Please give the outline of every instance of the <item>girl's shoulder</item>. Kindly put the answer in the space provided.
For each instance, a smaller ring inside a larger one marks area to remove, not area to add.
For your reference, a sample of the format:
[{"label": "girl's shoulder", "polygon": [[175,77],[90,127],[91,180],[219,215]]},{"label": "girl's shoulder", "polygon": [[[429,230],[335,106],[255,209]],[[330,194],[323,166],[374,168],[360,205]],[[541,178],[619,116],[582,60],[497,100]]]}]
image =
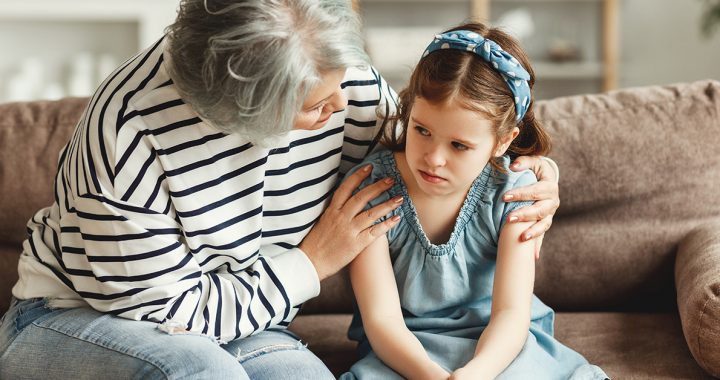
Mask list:
[{"label": "girl's shoulder", "polygon": [[365,209],[370,208],[402,193],[399,183],[400,178],[395,163],[392,151],[384,149],[375,152],[367,156],[362,162],[351,169],[345,177],[345,179],[370,164],[372,168],[370,173],[352,193],[356,193],[366,187],[376,182],[389,177],[395,179],[395,185],[367,203]]},{"label": "girl's shoulder", "polygon": [[533,171],[527,170],[519,172],[510,171],[511,160],[509,156],[504,156],[499,159],[500,165],[505,171],[492,170],[484,196],[483,203],[489,206],[485,210],[487,217],[483,219],[498,237],[502,227],[507,219],[508,214],[512,211],[532,204],[533,202],[524,201],[520,202],[505,202],[502,197],[506,192],[513,189],[530,185],[538,181]]},{"label": "girl's shoulder", "polygon": [[397,172],[397,169],[395,165],[392,151],[386,149],[382,149],[372,153],[366,157],[362,162],[354,167],[347,173],[346,178],[361,169],[370,164],[372,168],[370,175],[362,183],[361,188],[380,179],[390,176],[394,177]]},{"label": "girl's shoulder", "polygon": [[512,189],[529,185],[537,182],[537,179],[533,171],[527,170],[517,172],[510,170],[511,158],[507,155],[498,158],[499,165],[504,171],[493,170],[491,175],[489,187],[494,189],[493,190],[494,195],[501,195]]}]

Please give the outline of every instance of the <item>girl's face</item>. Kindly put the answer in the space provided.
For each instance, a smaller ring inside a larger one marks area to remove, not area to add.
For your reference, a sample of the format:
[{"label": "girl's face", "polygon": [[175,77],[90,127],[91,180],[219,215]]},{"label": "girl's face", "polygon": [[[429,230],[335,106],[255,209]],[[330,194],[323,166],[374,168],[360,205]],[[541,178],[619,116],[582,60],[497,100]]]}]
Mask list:
[{"label": "girl's face", "polygon": [[418,97],[412,107],[406,137],[405,156],[413,178],[422,192],[430,196],[465,195],[475,179],[481,172],[491,158],[502,155],[517,134],[517,127],[506,141],[497,144],[492,124],[481,113],[463,108],[456,99],[443,104],[434,104]]},{"label": "girl's face", "polygon": [[305,100],[301,110],[296,117],[293,127],[294,130],[314,130],[322,128],[326,123],[334,112],[344,109],[347,104],[347,99],[341,89],[340,85],[345,75],[345,69],[326,72],[322,75],[322,79],[318,85],[311,90]]}]

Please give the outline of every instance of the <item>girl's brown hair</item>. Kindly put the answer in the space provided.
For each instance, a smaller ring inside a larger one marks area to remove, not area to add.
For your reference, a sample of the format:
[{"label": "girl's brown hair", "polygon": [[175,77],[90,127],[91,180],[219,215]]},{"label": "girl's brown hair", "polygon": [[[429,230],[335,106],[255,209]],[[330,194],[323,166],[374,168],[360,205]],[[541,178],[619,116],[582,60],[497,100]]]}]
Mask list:
[{"label": "girl's brown hair", "polygon": [[[409,124],[410,113],[416,98],[420,97],[432,103],[441,104],[451,99],[460,100],[467,109],[479,112],[490,120],[495,129],[496,142],[509,133],[517,126],[520,132],[508,148],[510,156],[531,155],[546,155],[551,149],[550,137],[535,118],[533,100],[522,120],[516,122],[516,112],[513,94],[500,73],[481,57],[471,52],[452,49],[443,49],[432,53],[421,59],[413,71],[408,86],[399,93],[399,106],[396,114],[386,116],[381,133],[381,143],[395,151],[405,150],[406,128]],[[486,38],[494,41],[520,62],[530,75],[529,85],[532,90],[536,78],[528,58],[515,39],[497,28],[491,28],[479,23],[467,23],[446,31],[467,30],[475,32]],[[491,165],[498,170],[503,170],[495,160],[490,160]]]}]

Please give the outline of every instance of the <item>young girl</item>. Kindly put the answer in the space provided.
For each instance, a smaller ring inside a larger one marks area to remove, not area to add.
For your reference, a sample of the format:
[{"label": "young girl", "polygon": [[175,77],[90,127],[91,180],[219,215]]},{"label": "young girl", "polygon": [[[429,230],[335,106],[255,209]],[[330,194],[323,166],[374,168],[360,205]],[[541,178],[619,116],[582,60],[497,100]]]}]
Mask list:
[{"label": "young girl", "polygon": [[373,202],[377,203],[392,199],[403,204],[389,215],[369,216],[400,221],[383,239],[378,239],[351,263],[350,274],[360,313],[354,319],[348,335],[359,342],[360,360],[341,379],[390,379],[402,377],[413,379],[606,379],[605,373],[553,338],[553,311],[533,296],[534,270],[534,242],[521,242],[518,237],[527,227],[527,223],[505,223],[509,212],[524,204],[503,202],[500,197],[507,191],[536,181],[532,172],[515,173],[509,170],[509,155],[544,155],[550,148],[549,138],[535,119],[530,95],[534,79],[527,57],[512,38],[497,29],[490,29],[480,24],[465,24],[435,37],[412,74],[408,88],[401,92],[398,114],[387,123],[382,140],[392,149],[371,154],[356,170],[373,170],[363,186],[385,177],[394,179],[394,186]]}]

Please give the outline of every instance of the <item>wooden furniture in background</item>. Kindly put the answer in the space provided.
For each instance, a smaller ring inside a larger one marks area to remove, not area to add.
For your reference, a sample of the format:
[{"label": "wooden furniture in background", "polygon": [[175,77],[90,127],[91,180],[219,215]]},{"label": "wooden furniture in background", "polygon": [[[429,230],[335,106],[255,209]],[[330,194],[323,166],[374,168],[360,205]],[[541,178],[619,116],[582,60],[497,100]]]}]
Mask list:
[{"label": "wooden furniture in background", "polygon": [[[411,62],[420,47],[431,33],[468,18],[484,22],[496,21],[498,10],[516,7],[528,9],[538,23],[532,36],[533,42],[527,47],[536,50],[529,53],[541,85],[537,87],[539,98],[548,98],[565,95],[612,90],[618,88],[619,41],[619,0],[353,0],[353,6],[363,16],[369,52],[377,67],[395,88],[402,87],[409,76],[409,69],[416,61]],[[582,48],[585,57],[572,61],[554,62],[539,52],[537,42],[546,43],[553,37],[552,27],[568,25],[567,39],[579,38],[575,43]],[[575,20],[562,21],[568,12],[588,21],[587,29],[572,24]],[[559,20],[553,19],[555,9],[563,11],[563,15],[557,15]],[[452,8],[456,15],[451,17],[446,13]],[[401,38],[401,42],[393,41]]]}]

